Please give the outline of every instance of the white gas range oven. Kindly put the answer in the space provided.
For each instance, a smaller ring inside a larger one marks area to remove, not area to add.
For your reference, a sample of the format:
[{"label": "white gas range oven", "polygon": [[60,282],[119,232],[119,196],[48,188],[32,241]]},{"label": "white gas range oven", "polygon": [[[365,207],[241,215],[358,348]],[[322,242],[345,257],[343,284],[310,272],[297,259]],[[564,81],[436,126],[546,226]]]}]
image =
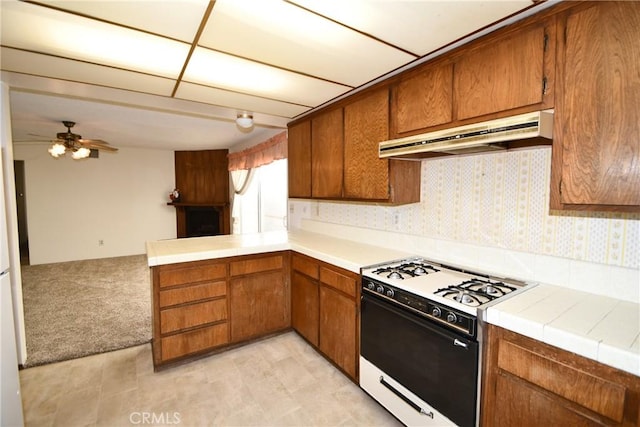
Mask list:
[{"label": "white gas range oven", "polygon": [[482,274],[416,257],[366,267],[361,270],[362,280],[360,364],[360,386],[369,394],[406,425],[435,426],[476,426],[478,422],[482,330],[482,316],[486,308],[533,285]]}]

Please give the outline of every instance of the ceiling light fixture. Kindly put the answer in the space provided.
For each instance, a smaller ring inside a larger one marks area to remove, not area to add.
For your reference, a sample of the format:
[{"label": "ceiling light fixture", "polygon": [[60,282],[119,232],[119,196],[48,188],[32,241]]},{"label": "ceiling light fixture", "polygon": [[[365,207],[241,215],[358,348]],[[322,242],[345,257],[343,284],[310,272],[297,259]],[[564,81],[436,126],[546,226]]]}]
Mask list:
[{"label": "ceiling light fixture", "polygon": [[[58,158],[66,153],[67,147],[62,143],[54,143],[48,150],[52,157]],[[91,153],[90,149],[84,147],[76,148],[69,147],[72,151],[72,158],[76,160],[85,158],[89,157]]]},{"label": "ceiling light fixture", "polygon": [[253,124],[253,115],[249,113],[245,112],[242,113],[238,113],[236,121],[237,125],[243,128],[249,128],[254,125]]}]

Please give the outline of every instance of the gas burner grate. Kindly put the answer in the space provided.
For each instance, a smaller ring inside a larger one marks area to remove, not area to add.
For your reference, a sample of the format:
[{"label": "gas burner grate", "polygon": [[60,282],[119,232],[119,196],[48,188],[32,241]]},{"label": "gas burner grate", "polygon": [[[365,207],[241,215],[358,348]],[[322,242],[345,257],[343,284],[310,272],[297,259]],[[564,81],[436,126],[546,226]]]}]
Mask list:
[{"label": "gas burner grate", "polygon": [[501,282],[495,282],[478,278],[473,279],[464,282],[459,285],[462,288],[470,290],[478,293],[482,293],[494,298],[498,298],[516,290],[516,288],[505,284]]},{"label": "gas burner grate", "polygon": [[460,285],[453,285],[445,288],[441,288],[434,292],[435,295],[439,295],[445,298],[453,300],[468,306],[477,307],[496,298],[490,295],[481,292],[477,292],[463,287]]},{"label": "gas burner grate", "polygon": [[407,262],[399,265],[383,267],[376,269],[371,272],[374,274],[383,275],[387,278],[392,279],[401,279],[422,276],[440,271],[440,270],[431,265],[417,262]]}]

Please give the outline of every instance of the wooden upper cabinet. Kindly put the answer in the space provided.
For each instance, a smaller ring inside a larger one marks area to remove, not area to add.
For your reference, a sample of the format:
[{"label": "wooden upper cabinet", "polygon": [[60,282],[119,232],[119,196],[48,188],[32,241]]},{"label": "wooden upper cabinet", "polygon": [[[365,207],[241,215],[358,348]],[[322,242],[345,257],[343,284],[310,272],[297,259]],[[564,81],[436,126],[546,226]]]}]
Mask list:
[{"label": "wooden upper cabinet", "polygon": [[366,97],[344,107],[344,156],[345,160],[344,181],[344,197],[360,199],[387,199],[389,195],[389,160],[378,158],[378,146],[380,142],[388,139],[388,104],[388,89],[386,88],[372,93]]},{"label": "wooden upper cabinet", "polygon": [[229,200],[229,194],[228,150],[203,150],[199,151],[176,151],[174,156],[175,162],[175,171],[176,187],[180,190],[181,198],[180,203],[207,204],[227,204]]},{"label": "wooden upper cabinet", "polygon": [[615,210],[639,212],[640,206],[640,8],[637,2],[616,2],[589,2],[568,11],[562,20],[559,41],[559,83],[554,132],[551,189],[551,209]]},{"label": "wooden upper cabinet", "polygon": [[343,169],[344,160],[343,145],[343,108],[337,108],[323,113],[313,118],[311,124],[311,150],[312,198],[342,198]]},{"label": "wooden upper cabinet", "polygon": [[452,101],[453,67],[451,63],[426,66],[402,78],[397,84],[392,87],[391,110],[391,130],[393,138],[401,137],[409,133],[433,126],[444,124],[452,121]]},{"label": "wooden upper cabinet", "polygon": [[312,195],[311,190],[311,122],[308,120],[291,126],[288,130],[288,175],[289,197],[309,198]]},{"label": "wooden upper cabinet", "polygon": [[541,22],[528,27],[502,35],[498,39],[484,38],[456,59],[453,85],[454,119],[461,120],[521,108],[513,113],[553,107],[554,42],[555,28],[552,23]]}]

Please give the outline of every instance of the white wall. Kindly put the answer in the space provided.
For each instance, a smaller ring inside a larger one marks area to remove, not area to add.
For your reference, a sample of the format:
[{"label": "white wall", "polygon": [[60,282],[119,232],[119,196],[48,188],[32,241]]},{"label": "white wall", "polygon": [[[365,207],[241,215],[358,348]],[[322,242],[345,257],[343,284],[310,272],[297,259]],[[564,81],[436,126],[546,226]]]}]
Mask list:
[{"label": "white wall", "polygon": [[[117,153],[101,153],[98,159],[73,160],[69,155],[56,159],[52,158],[47,151],[49,145],[37,144],[15,144],[14,149],[14,159],[25,161],[27,218],[29,241],[30,264],[39,264],[140,254],[145,253],[145,241],[176,238],[175,209],[167,205],[169,192],[174,188],[174,151],[120,147]],[[103,240],[104,245],[99,247],[98,240]]]}]

